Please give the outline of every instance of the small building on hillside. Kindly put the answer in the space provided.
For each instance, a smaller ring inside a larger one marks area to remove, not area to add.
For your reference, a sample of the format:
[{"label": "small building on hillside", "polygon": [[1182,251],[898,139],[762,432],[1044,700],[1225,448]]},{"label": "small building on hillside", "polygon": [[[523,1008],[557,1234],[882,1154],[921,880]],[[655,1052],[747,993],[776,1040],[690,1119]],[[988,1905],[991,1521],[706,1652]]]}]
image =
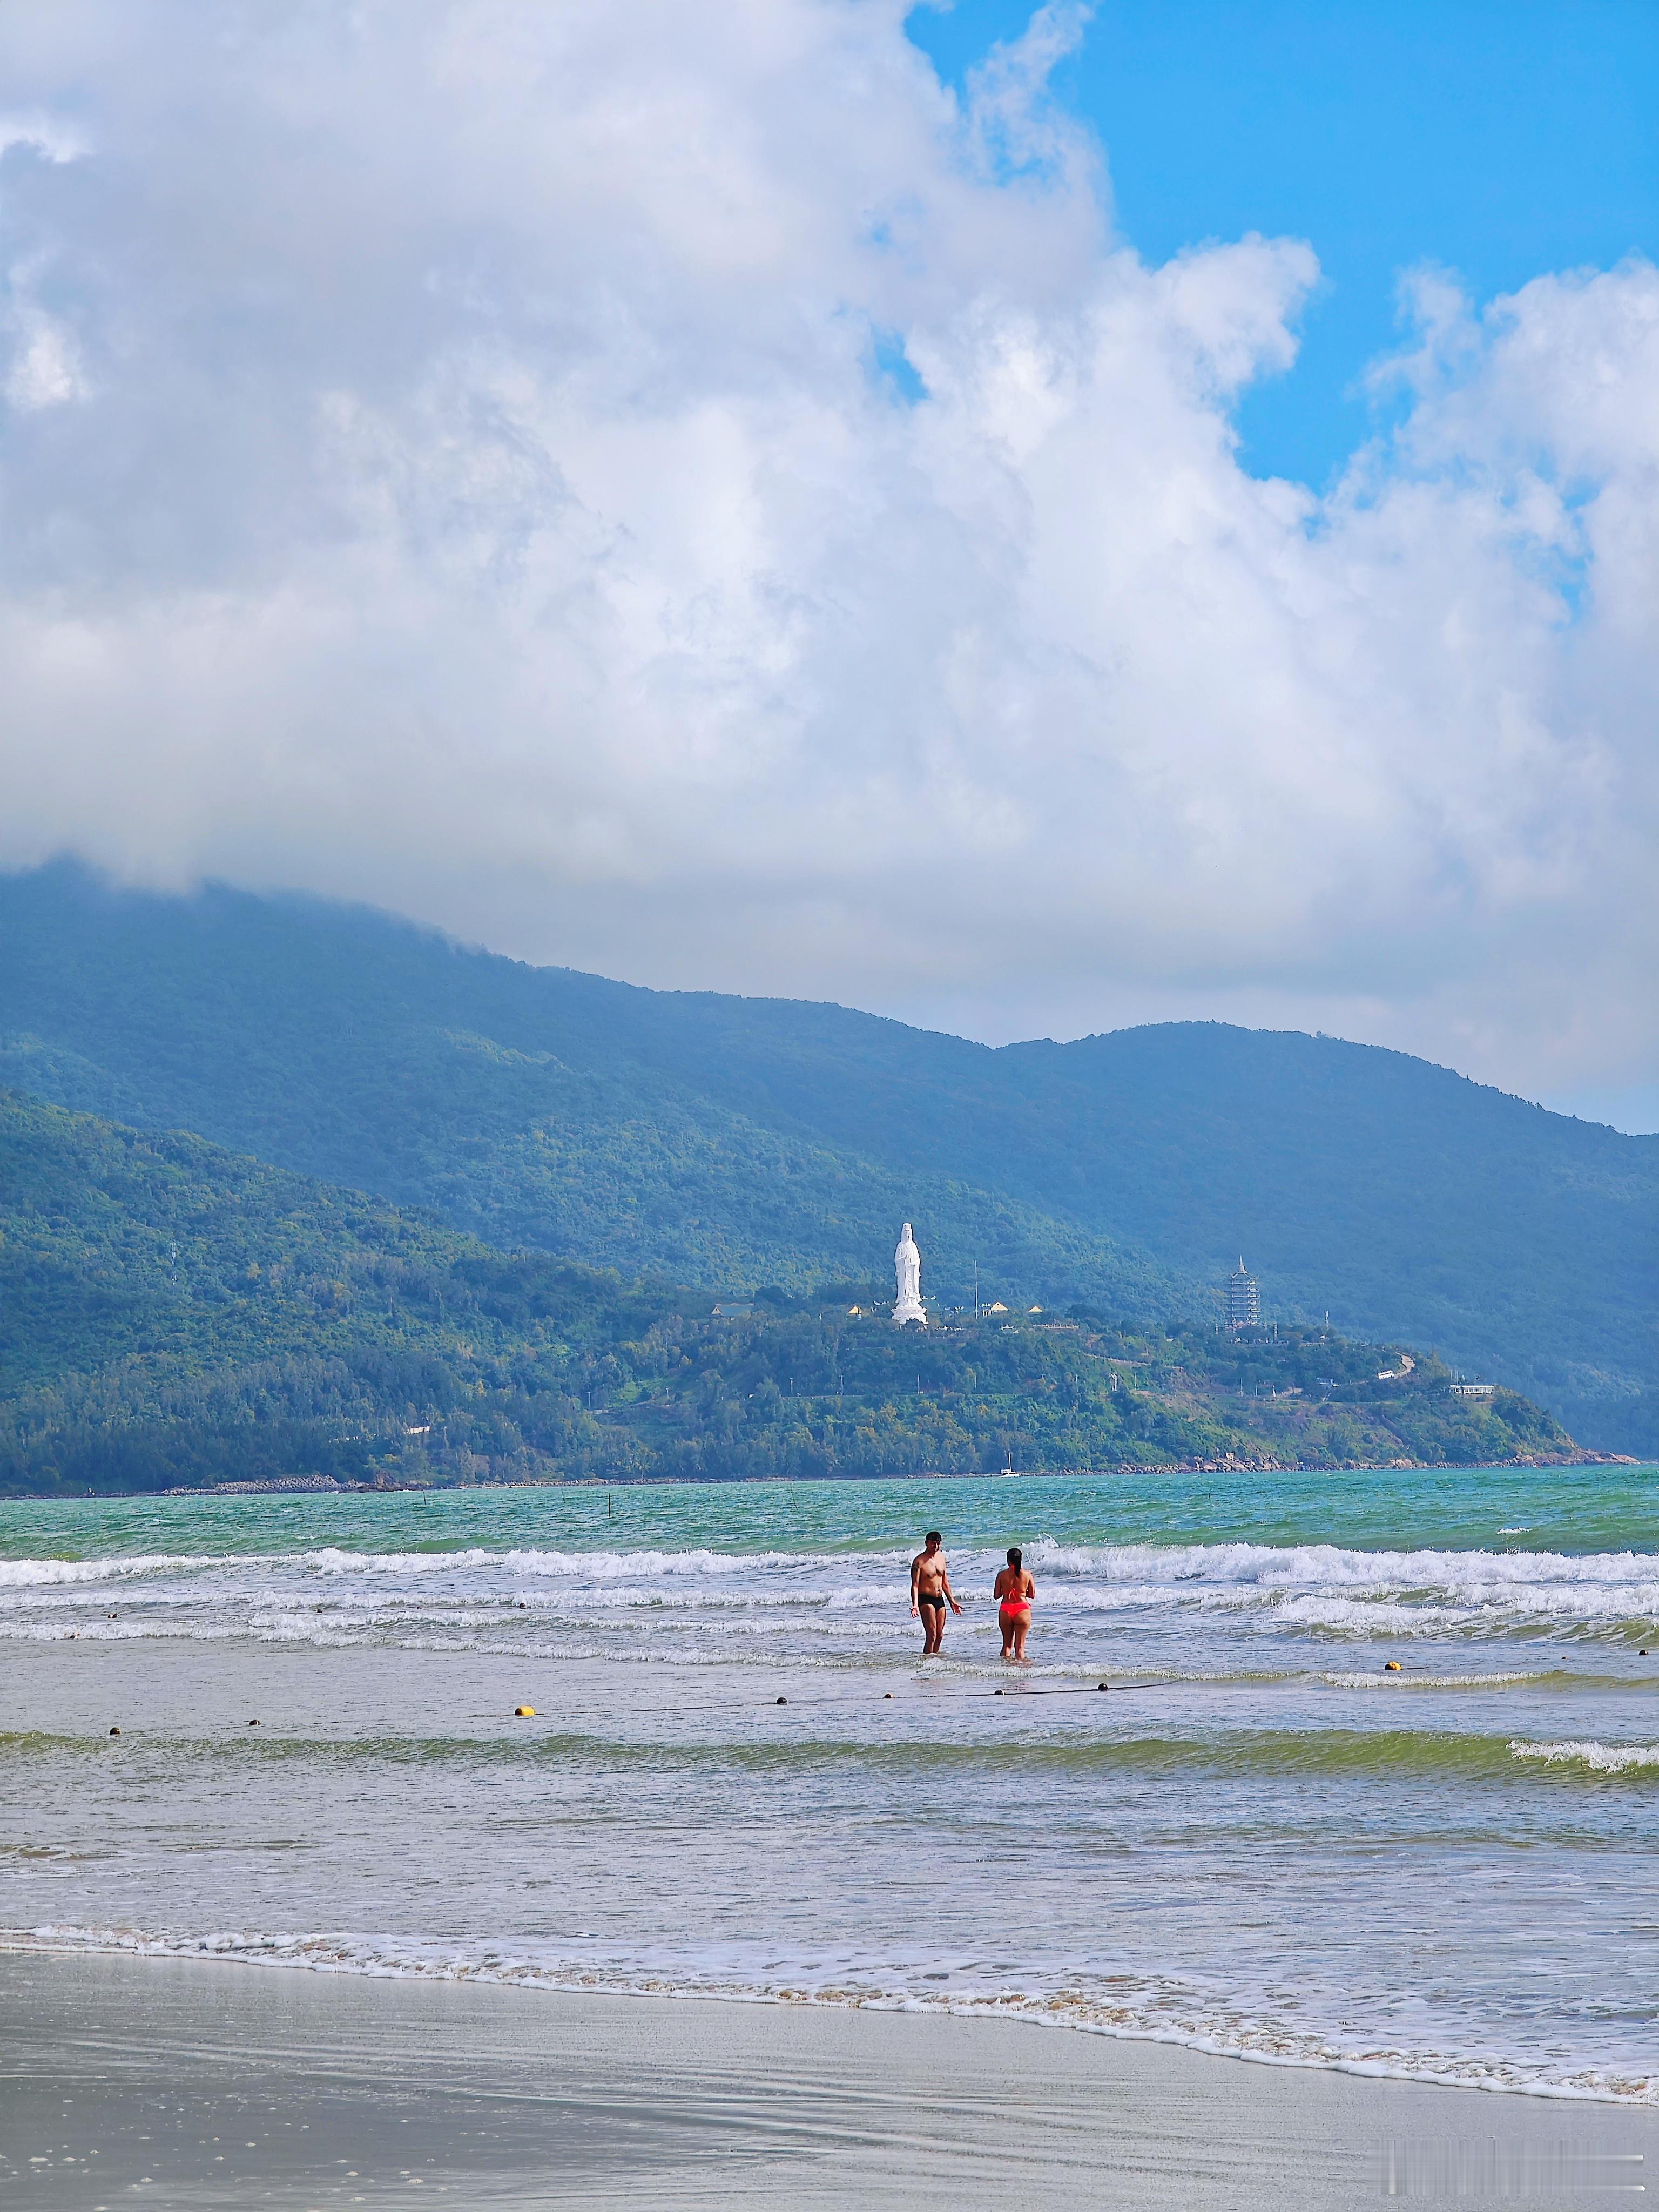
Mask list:
[{"label": "small building on hillside", "polygon": [[1235,1331],[1244,1327],[1259,1325],[1261,1318],[1260,1291],[1256,1279],[1248,1272],[1241,1255],[1237,1270],[1226,1279],[1226,1316],[1228,1326]]},{"label": "small building on hillside", "polygon": [[753,1302],[727,1301],[715,1304],[712,1310],[712,1317],[718,1320],[732,1320],[751,1317],[755,1311]]}]

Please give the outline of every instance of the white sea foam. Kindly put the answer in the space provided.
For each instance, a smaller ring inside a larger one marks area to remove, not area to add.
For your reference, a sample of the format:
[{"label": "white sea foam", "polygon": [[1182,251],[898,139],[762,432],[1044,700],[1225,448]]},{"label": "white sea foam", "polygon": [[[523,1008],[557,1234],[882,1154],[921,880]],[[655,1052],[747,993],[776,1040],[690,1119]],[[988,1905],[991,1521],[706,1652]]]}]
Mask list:
[{"label": "white sea foam", "polygon": [[1659,1617],[1659,1558],[1645,1552],[1589,1554],[1431,1550],[1365,1552],[1324,1545],[1269,1547],[1241,1543],[1181,1547],[1062,1547],[1044,1540],[1033,1548],[1033,1570],[1053,1577],[1092,1581],[1109,1601],[1136,1605],[1163,1602],[1222,1609],[1263,1606],[1312,1625],[1341,1626],[1392,1616],[1402,1623],[1435,1619],[1645,1620]]},{"label": "white sea foam", "polygon": [[29,1929],[0,1930],[0,1946],[49,1951],[205,1960],[371,1977],[734,2002],[809,2004],[1018,2021],[1028,2024],[1164,2044],[1255,2062],[1553,2098],[1651,2106],[1659,2104],[1659,2078],[1649,2066],[1560,2067],[1512,2057],[1480,2056],[1407,2046],[1266,2016],[1261,2006],[1241,2007],[1180,1978],[1116,1975],[1102,1989],[1078,1983],[1045,1990],[1024,1974],[1018,1987],[991,1984],[944,1991],[927,1985],[939,1977],[927,1969],[902,1976],[860,1964],[830,1976],[808,1969],[752,1978],[665,1960],[631,1969],[599,1966],[508,1944],[456,1945],[403,1937],[225,1929],[193,1936],[48,1923]]},{"label": "white sea foam", "polygon": [[1550,1763],[1582,1765],[1599,1772],[1614,1773],[1659,1767],[1659,1745],[1610,1744],[1590,1740],[1553,1742],[1511,1741],[1508,1747],[1514,1757]]},{"label": "white sea foam", "polygon": [[[798,1632],[807,1642],[835,1632],[873,1643],[903,1633],[908,1608],[904,1549],[830,1552],[468,1547],[456,1551],[351,1551],[331,1544],[294,1553],[141,1553],[95,1559],[0,1560],[0,1637],[97,1633],[95,1614],[112,1602],[138,1609],[151,1632],[187,1634],[205,1621],[228,1633],[336,1644],[341,1631],[394,1644],[411,1643],[436,1626],[493,1641],[507,1609],[601,1633],[726,1638],[734,1644]],[[1038,1580],[1039,1632],[1085,1638],[1161,1620],[1189,1627],[1236,1621],[1239,1630],[1342,1638],[1463,1638],[1540,1630],[1622,1631],[1659,1624],[1659,1559],[1633,1551],[1584,1555],[1431,1549],[1367,1552],[1328,1545],[1062,1545],[1043,1536],[1028,1548]],[[997,1552],[960,1548],[953,1556],[955,1583],[970,1607],[964,1633],[985,1620]]]},{"label": "white sea foam", "polygon": [[[1638,1607],[1659,1602],[1659,1555],[1630,1551],[1580,1555],[1531,1552],[1352,1550],[1328,1545],[1062,1546],[1043,1537],[1027,1553],[1048,1605],[1258,1596],[1276,1599],[1344,1594],[1360,1599],[1412,1595],[1473,1604],[1610,1599]],[[678,1552],[542,1549],[356,1552],[331,1546],[290,1553],[113,1555],[101,1559],[0,1559],[0,1591],[167,1574],[192,1579],[276,1574],[321,1579],[466,1577],[485,1583],[525,1577],[563,1583],[593,1602],[612,1588],[625,1602],[665,1583],[787,1583],[772,1595],[778,1603],[801,1602],[800,1583],[816,1584],[816,1601],[857,1605],[906,1589],[906,1552],[723,1552],[701,1547]],[[953,1555],[957,1578],[988,1581],[1001,1562],[999,1553],[963,1552]]]},{"label": "white sea foam", "polygon": [[132,1576],[222,1565],[221,1558],[196,1558],[186,1555],[144,1554],[82,1559],[0,1559],[0,1591],[100,1583]]},{"label": "white sea foam", "polygon": [[828,1555],[784,1552],[727,1553],[701,1547],[675,1553],[655,1549],[625,1552],[599,1550],[581,1552],[528,1548],[495,1551],[477,1547],[449,1552],[356,1553],[327,1547],[291,1556],[299,1566],[325,1575],[440,1573],[462,1568],[568,1579],[580,1584],[629,1580],[692,1578],[792,1571],[818,1572],[830,1561],[844,1565],[853,1560],[908,1564],[903,1553]]},{"label": "white sea foam", "polygon": [[1352,1671],[1327,1673],[1322,1679],[1334,1686],[1370,1690],[1486,1688],[1524,1684],[1541,1680],[1541,1670],[1498,1670],[1474,1672],[1385,1674],[1375,1669],[1368,1672]]}]

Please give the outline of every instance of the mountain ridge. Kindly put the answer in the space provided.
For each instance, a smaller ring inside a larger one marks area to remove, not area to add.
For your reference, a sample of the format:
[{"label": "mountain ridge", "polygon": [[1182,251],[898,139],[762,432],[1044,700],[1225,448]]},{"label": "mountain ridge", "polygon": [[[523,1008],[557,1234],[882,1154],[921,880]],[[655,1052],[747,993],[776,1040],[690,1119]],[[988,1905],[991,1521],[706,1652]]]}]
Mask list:
[{"label": "mountain ridge", "polygon": [[954,1304],[971,1296],[972,1275],[1012,1300],[1089,1300],[1125,1319],[1201,1312],[1243,1251],[1273,1312],[1425,1346],[1551,1405],[1578,1435],[1610,1450],[1659,1447],[1659,1139],[1624,1137],[1382,1047],[1213,1024],[1149,1024],[1071,1042],[985,1046],[825,1003],[665,992],[508,960],[369,909],[213,889],[188,896],[115,890],[64,865],[0,880],[0,1081],[149,1127],[180,1125],[289,1167],[434,1210],[496,1245],[535,1244],[629,1274],[664,1273],[721,1291],[864,1273],[905,1217],[917,1220],[931,1285]]}]

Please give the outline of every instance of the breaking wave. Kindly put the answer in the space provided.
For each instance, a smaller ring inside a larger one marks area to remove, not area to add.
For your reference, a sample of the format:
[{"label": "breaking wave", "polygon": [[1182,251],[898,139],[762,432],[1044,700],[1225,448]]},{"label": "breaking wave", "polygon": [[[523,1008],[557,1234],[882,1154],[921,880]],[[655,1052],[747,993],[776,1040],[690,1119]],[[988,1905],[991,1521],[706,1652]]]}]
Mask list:
[{"label": "breaking wave", "polygon": [[1592,1740],[1549,1743],[1512,1741],[1508,1747],[1516,1759],[1538,1760],[1553,1765],[1576,1766],[1597,1773],[1618,1774],[1643,1770],[1659,1770],[1659,1744],[1609,1744]]}]

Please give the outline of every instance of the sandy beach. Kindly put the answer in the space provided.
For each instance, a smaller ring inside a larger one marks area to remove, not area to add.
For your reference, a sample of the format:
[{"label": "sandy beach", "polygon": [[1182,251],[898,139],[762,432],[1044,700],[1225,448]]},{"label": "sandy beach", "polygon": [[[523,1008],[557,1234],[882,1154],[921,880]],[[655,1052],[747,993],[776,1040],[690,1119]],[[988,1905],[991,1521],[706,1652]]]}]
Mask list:
[{"label": "sandy beach", "polygon": [[659,2000],[366,1978],[242,1966],[13,1951],[0,1955],[0,2191],[26,2212],[94,2212],[98,2206],[411,2206],[442,2195],[459,2205],[1045,2205],[1319,2212],[1391,2197],[1426,2204],[1520,2198],[1560,2208],[1607,2204],[1659,2170],[1659,2112],[1599,2104],[1472,2092],[1211,2057],[1184,2050],[1018,2024],[847,2009]]}]

